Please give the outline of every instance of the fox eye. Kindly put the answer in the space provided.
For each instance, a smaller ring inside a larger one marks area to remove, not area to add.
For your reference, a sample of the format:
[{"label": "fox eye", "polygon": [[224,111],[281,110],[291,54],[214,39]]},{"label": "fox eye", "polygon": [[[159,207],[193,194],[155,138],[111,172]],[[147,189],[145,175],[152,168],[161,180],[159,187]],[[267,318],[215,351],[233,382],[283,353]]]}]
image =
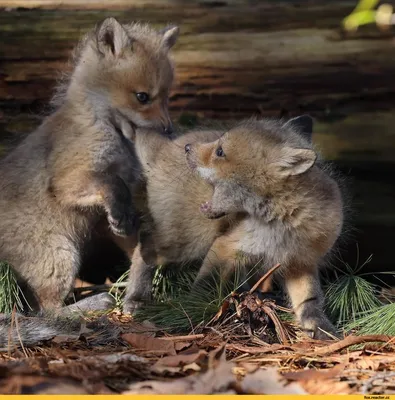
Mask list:
[{"label": "fox eye", "polygon": [[150,98],[148,94],[144,92],[140,92],[136,93],[137,100],[142,104],[147,104],[149,102]]},{"label": "fox eye", "polygon": [[217,157],[224,157],[225,155],[224,151],[223,151],[222,147],[218,147],[216,150],[216,152],[215,152]]}]

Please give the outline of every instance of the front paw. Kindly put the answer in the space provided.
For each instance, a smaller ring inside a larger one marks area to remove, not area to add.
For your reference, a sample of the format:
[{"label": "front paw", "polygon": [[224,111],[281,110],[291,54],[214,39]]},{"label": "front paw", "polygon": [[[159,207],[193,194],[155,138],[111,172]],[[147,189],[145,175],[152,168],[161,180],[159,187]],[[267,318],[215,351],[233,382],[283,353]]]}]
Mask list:
[{"label": "front paw", "polygon": [[130,236],[134,234],[138,231],[139,225],[139,217],[133,208],[121,210],[119,209],[113,209],[108,215],[108,220],[110,228],[115,235],[122,236]]},{"label": "front paw", "polygon": [[207,201],[200,206],[200,211],[204,214],[206,218],[211,219],[217,219],[222,217],[226,214],[223,212],[221,212],[213,210],[212,203],[209,201]]},{"label": "front paw", "polygon": [[123,308],[123,313],[129,313],[132,315],[133,315],[144,306],[145,302],[144,301],[130,300],[126,300],[128,301],[124,301]]},{"label": "front paw", "polygon": [[304,321],[303,325],[305,329],[305,331],[311,338],[319,340],[334,340],[335,338],[339,339],[340,336],[336,329],[329,320],[325,316],[325,318],[321,317],[317,317],[316,319],[308,321]]}]

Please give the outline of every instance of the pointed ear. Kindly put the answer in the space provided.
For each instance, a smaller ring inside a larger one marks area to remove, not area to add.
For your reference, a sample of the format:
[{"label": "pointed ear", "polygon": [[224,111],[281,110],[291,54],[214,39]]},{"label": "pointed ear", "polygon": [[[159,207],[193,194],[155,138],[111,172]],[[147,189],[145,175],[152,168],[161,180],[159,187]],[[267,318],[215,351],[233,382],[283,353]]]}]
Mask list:
[{"label": "pointed ear", "polygon": [[96,29],[97,45],[98,51],[104,55],[110,54],[114,57],[118,57],[124,48],[130,45],[130,40],[125,30],[121,24],[114,18],[110,17],[105,19]]},{"label": "pointed ear", "polygon": [[293,175],[298,175],[303,173],[309,170],[313,166],[315,162],[317,157],[316,153],[312,150],[308,149],[297,149],[289,147],[284,147],[281,151],[279,158],[275,163],[278,172],[281,176],[285,177]]},{"label": "pointed ear", "polygon": [[313,120],[308,114],[300,116],[291,119],[284,124],[284,128],[286,126],[292,126],[298,129],[305,139],[307,139],[310,144],[312,142]]},{"label": "pointed ear", "polygon": [[162,47],[166,48],[168,50],[172,47],[173,47],[177,40],[179,33],[179,27],[175,26],[168,26],[159,32],[163,35],[162,40]]}]

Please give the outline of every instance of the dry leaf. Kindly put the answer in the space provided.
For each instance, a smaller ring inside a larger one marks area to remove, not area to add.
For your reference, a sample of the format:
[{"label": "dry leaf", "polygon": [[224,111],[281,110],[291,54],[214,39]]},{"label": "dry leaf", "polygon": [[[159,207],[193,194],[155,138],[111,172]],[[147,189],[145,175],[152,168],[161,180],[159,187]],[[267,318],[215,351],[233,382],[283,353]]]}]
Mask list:
[{"label": "dry leaf", "polygon": [[185,378],[177,379],[168,382],[158,381],[148,381],[132,384],[126,392],[122,394],[208,394],[230,392],[228,391],[233,389],[230,387],[236,383],[236,377],[233,375],[232,370],[233,364],[224,362],[221,362],[216,369],[210,369],[206,372],[192,375]]},{"label": "dry leaf", "polygon": [[176,355],[175,347],[174,346],[174,342],[166,340],[151,337],[146,335],[140,334],[131,333],[121,334],[122,339],[127,342],[135,348],[140,350],[153,351],[157,353],[172,355]]},{"label": "dry leaf", "polygon": [[206,351],[202,350],[199,351],[199,352],[191,354],[180,354],[173,356],[168,356],[164,357],[157,361],[157,362],[154,366],[154,367],[158,366],[177,367],[189,364],[200,361],[201,360],[206,357],[207,353]]},{"label": "dry leaf", "polygon": [[277,394],[307,394],[299,384],[295,383],[287,384],[283,377],[278,372],[275,368],[270,368],[266,370],[260,369],[253,373],[246,376],[240,384],[243,393],[252,394],[268,394],[272,395]]},{"label": "dry leaf", "polygon": [[314,380],[310,380],[308,381],[302,381],[300,384],[308,394],[321,395],[349,394],[353,392],[350,388],[349,383],[345,382]]},{"label": "dry leaf", "polygon": [[90,394],[81,384],[70,379],[47,378],[31,375],[14,375],[1,382],[0,388],[1,394]]},{"label": "dry leaf", "polygon": [[230,301],[226,299],[222,304],[220,308],[216,314],[215,315],[210,322],[211,323],[215,322],[220,319],[221,316],[225,314],[228,310],[230,306]]},{"label": "dry leaf", "polygon": [[191,342],[186,342],[180,341],[182,342],[175,342],[175,350],[178,352],[185,349],[189,348],[192,344]]},{"label": "dry leaf", "polygon": [[323,370],[310,369],[298,371],[288,372],[282,375],[285,379],[294,381],[309,380],[323,380],[332,379],[340,374],[345,368],[347,364],[339,364],[332,368]]}]

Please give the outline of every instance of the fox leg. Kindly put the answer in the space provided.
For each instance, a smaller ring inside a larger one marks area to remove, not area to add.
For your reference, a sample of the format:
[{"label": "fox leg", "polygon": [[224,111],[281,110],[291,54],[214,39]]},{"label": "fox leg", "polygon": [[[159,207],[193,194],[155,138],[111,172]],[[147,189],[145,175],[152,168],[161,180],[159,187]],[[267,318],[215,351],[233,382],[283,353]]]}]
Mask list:
[{"label": "fox leg", "polygon": [[324,297],[321,288],[317,269],[303,270],[297,268],[292,271],[288,271],[285,276],[285,285],[291,301],[293,309],[302,328],[314,338],[319,339],[330,339],[323,331],[324,331],[336,336],[336,330],[324,313]]},{"label": "fox leg", "polygon": [[[76,260],[75,253],[71,251],[67,251],[59,249],[50,253],[40,259],[35,261],[39,266],[32,268],[30,263],[30,272],[28,277],[24,276],[23,278],[28,284],[29,292],[32,291],[37,302],[40,310],[56,310],[61,308],[64,304],[64,300],[71,290],[73,286],[78,268],[79,260]],[[36,271],[42,271],[39,273]]]},{"label": "fox leg", "polygon": [[49,184],[49,191],[60,203],[69,206],[89,207],[102,206],[106,211],[111,230],[117,235],[122,236],[128,236],[133,234],[138,230],[139,219],[132,202],[132,196],[128,186],[120,176],[114,174],[104,173],[90,173],[76,169],[60,177],[54,177]]},{"label": "fox leg", "polygon": [[236,269],[242,265],[238,256],[237,245],[239,238],[237,232],[232,232],[231,234],[218,237],[213,243],[204,260],[198,274],[193,286],[195,287],[202,281],[210,277],[214,277],[213,273],[218,270],[221,280],[229,279]]},{"label": "fox leg", "polygon": [[158,262],[152,239],[149,235],[145,235],[142,231],[140,234],[140,241],[133,253],[131,267],[130,267],[128,283],[124,300],[123,311],[132,313],[148,302],[152,299],[152,281]]}]

